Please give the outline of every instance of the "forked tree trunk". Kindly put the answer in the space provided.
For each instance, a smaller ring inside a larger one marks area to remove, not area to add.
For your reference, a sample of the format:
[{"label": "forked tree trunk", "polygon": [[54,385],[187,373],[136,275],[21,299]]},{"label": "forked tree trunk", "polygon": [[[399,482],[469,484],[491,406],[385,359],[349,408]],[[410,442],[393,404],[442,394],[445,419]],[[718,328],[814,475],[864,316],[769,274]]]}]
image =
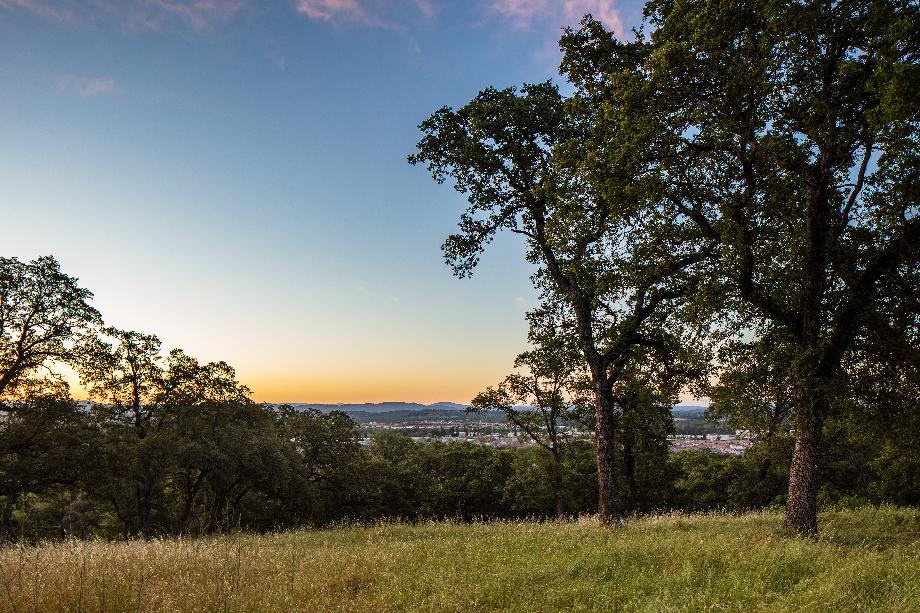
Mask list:
[{"label": "forked tree trunk", "polygon": [[596,461],[599,499],[599,516],[603,523],[619,523],[620,515],[617,456],[617,428],[612,389],[605,359],[598,352],[593,334],[590,302],[582,296],[576,296],[573,305],[576,318],[580,345],[588,364],[593,385],[595,401],[595,425]]},{"label": "forked tree trunk", "polygon": [[795,422],[795,444],[790,466],[788,495],[784,526],[803,536],[816,538],[818,533],[817,527],[816,504],[818,486],[817,473],[817,464],[819,451],[821,427],[817,409],[820,402],[814,390],[797,395],[795,402],[796,417]]}]

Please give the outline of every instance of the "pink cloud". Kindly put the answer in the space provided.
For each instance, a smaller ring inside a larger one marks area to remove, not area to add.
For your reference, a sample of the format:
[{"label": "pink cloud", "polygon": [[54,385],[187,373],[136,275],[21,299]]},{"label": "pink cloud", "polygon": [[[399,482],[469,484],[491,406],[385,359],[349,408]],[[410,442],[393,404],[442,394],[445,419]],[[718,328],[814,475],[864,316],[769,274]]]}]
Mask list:
[{"label": "pink cloud", "polygon": [[58,3],[49,2],[44,0],[0,0],[0,9],[28,11],[46,19],[57,21],[73,21],[74,15],[70,8],[59,6]]},{"label": "pink cloud", "polygon": [[415,4],[418,10],[425,18],[429,18],[433,17],[436,12],[436,8],[432,3],[427,0],[415,0]]},{"label": "pink cloud", "polygon": [[406,4],[411,5],[410,12],[418,14],[425,18],[431,18],[436,12],[435,5],[429,0],[297,0],[296,8],[298,12],[313,20],[340,23],[348,23],[368,27],[377,27],[404,30],[404,26],[395,21],[397,12],[401,19],[406,17]]},{"label": "pink cloud", "polygon": [[339,20],[350,21],[370,26],[371,19],[363,7],[355,0],[299,0],[297,7],[298,12],[314,20],[328,21]]},{"label": "pink cloud", "polygon": [[215,21],[229,20],[246,7],[249,0],[147,0],[147,4],[159,9],[163,12],[178,17],[196,29],[203,29]]},{"label": "pink cloud", "polygon": [[[229,20],[256,3],[254,0],[0,0],[0,9],[28,12],[47,20],[73,24],[90,23],[114,23],[126,29],[158,29],[170,21],[177,21],[199,31]],[[403,29],[396,20],[405,18],[408,13],[431,19],[437,11],[433,0],[287,0],[288,5],[307,18],[318,21],[355,24],[361,26]]]},{"label": "pink cloud", "polygon": [[519,28],[528,28],[536,21],[549,22],[556,26],[575,25],[585,14],[590,13],[619,37],[624,37],[623,23],[614,0],[496,0],[492,6],[497,13],[510,20]]},{"label": "pink cloud", "polygon": [[48,20],[69,23],[104,22],[113,21],[122,27],[156,29],[171,19],[179,21],[195,29],[203,29],[217,22],[228,20],[243,10],[251,0],[0,0],[0,9],[25,11]]}]

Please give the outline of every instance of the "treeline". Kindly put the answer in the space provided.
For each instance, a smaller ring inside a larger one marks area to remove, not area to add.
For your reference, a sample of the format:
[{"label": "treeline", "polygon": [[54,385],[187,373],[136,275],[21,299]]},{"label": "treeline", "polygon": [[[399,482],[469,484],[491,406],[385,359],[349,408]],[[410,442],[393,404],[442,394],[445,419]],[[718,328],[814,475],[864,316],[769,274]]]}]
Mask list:
[{"label": "treeline", "polygon": [[[538,444],[524,448],[498,449],[466,443],[420,443],[393,431],[378,431],[366,446],[359,444],[360,426],[345,413],[256,404],[225,362],[202,363],[178,349],[165,355],[156,336],[107,328],[89,302],[92,295],[48,257],[29,262],[0,257],[0,536],[4,540],[102,536],[109,537],[210,534],[232,530],[268,530],[349,521],[498,518],[539,518],[597,512],[598,496],[595,447],[590,441],[567,438],[560,424],[589,425],[591,414],[582,402],[558,403],[560,388],[580,389],[576,349],[547,342],[517,360],[524,373],[475,398],[471,412],[511,399],[526,398],[532,403],[529,410],[505,406],[505,416]],[[788,427],[775,426],[743,458],[700,452],[669,453],[666,435],[674,430],[670,409],[636,389],[623,415],[629,444],[619,448],[615,461],[624,479],[617,503],[627,514],[672,510],[749,509],[784,503],[792,445]],[[920,505],[920,423],[862,419],[856,413],[829,426],[820,499],[825,504],[879,502]],[[65,364],[76,370],[92,401],[78,403],[54,367]]]},{"label": "treeline", "polygon": [[[560,446],[561,474],[554,459],[541,448],[499,450],[467,444],[417,444],[408,437],[387,432],[377,433],[366,447],[359,444],[359,425],[341,411],[325,412],[254,403],[232,367],[224,362],[203,363],[179,349],[165,353],[157,336],[107,326],[90,303],[92,294],[48,256],[29,262],[0,257],[0,537],[2,541],[95,536],[114,537],[209,534],[239,529],[262,530],[389,518],[404,519],[498,517],[545,517],[556,513],[560,499],[571,514],[592,510],[597,505],[592,447],[587,442],[568,442]],[[64,365],[76,372],[90,399],[76,402],[60,372]]]},{"label": "treeline", "polygon": [[[466,443],[419,443],[402,434],[383,430],[374,434],[366,447],[358,444],[358,426],[342,413],[278,408],[235,400],[177,404],[159,409],[145,437],[112,417],[111,408],[92,407],[66,399],[37,398],[6,405],[6,421],[2,429],[3,541],[77,537],[123,538],[132,536],[197,535],[240,530],[263,531],[306,526],[319,527],[340,521],[541,518],[597,512],[597,492],[593,445],[585,440],[561,444],[561,476],[552,455],[540,446],[498,449]],[[659,450],[643,450],[639,456],[633,496],[620,502],[629,513],[717,510],[743,511],[784,503],[792,441],[787,435],[757,446],[744,456],[726,456],[703,451],[686,451],[662,457]],[[917,460],[852,445],[854,440],[843,437],[832,448],[834,461],[826,464],[820,505],[856,505],[870,503],[920,504]]]}]

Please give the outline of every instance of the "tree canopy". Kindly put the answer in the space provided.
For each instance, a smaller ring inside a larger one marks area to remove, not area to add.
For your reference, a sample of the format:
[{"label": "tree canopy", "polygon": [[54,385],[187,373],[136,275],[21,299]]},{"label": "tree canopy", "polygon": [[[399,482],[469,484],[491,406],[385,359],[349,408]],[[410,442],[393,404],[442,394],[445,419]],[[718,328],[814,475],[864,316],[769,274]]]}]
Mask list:
[{"label": "tree canopy", "polygon": [[561,71],[574,88],[565,99],[550,82],[505,90],[486,89],[461,110],[441,109],[420,126],[424,135],[411,162],[424,162],[439,183],[449,178],[471,203],[460,219],[460,231],[445,242],[445,254],[457,273],[465,276],[496,232],[506,230],[526,236],[529,260],[541,266],[534,281],[573,314],[580,346],[594,383],[602,513],[616,516],[604,503],[615,498],[616,474],[604,472],[614,461],[622,405],[614,397],[613,386],[630,368],[655,362],[702,337],[717,375],[709,389],[718,404],[737,401],[762,428],[791,423],[795,433],[785,525],[802,534],[814,534],[823,425],[864,394],[879,399],[872,387],[916,400],[920,232],[920,135],[920,9],[915,2],[758,2],[742,4],[720,0],[650,1],[645,5],[645,23],[630,42],[622,42],[590,16],[563,35]]}]

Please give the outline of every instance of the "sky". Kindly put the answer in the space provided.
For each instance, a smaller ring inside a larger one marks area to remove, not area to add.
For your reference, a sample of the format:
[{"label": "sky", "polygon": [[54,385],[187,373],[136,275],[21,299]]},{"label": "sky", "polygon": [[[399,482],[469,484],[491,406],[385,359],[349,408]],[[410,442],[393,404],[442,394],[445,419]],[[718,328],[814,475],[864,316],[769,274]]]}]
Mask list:
[{"label": "sky", "polygon": [[445,264],[439,246],[454,229],[465,202],[460,195],[405,162],[419,136],[417,125],[439,107],[462,105],[483,88],[541,81],[556,77],[559,32],[589,11],[619,35],[640,22],[640,3],[591,0],[0,0],[0,256],[28,259],[50,253],[90,291],[107,324],[159,335],[166,348],[180,347],[204,361],[227,360],[260,402],[469,401],[478,391],[501,380],[526,344],[525,312],[536,305],[521,241],[504,235],[489,250],[472,279],[456,279]]}]

